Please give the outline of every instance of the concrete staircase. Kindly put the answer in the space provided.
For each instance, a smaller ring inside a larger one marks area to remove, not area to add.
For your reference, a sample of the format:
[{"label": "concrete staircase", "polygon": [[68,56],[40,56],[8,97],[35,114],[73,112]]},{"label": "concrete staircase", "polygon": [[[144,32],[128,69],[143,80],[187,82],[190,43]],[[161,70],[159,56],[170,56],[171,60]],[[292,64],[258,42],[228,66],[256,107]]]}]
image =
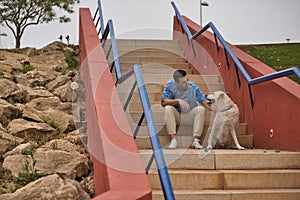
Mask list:
[{"label": "concrete staircase", "polygon": [[[182,126],[178,127],[177,139],[179,143],[179,149],[173,150],[165,149],[169,142],[169,138],[166,132],[163,117],[163,109],[160,104],[162,90],[166,82],[171,79],[175,69],[184,69],[187,71],[189,80],[195,82],[205,94],[217,90],[224,90],[224,86],[219,76],[193,75],[188,63],[184,58],[183,53],[180,47],[176,41],[154,40],[118,40],[117,42],[120,65],[122,73],[126,71],[133,65],[137,63],[141,65],[143,76],[148,93],[152,110],[159,134],[159,138],[164,151],[166,163],[168,167],[176,199],[188,200],[209,199],[231,200],[236,199],[250,200],[257,199],[281,199],[300,199],[300,153],[294,152],[287,152],[271,150],[261,150],[253,149],[253,137],[247,134],[247,124],[240,122],[236,128],[238,139],[241,145],[249,149],[242,151],[231,149],[219,149],[210,151],[189,149],[192,139],[192,127],[186,126]],[[152,153],[149,135],[145,122],[143,122],[136,140],[142,159],[146,165]],[[137,88],[126,112],[133,132],[142,114],[142,110]],[[153,162],[148,175],[153,189],[153,199],[164,199],[155,165]],[[121,85],[118,85],[117,89],[122,102],[126,101],[129,92],[133,84],[134,76]],[[205,136],[211,120],[211,114],[208,110],[206,113],[205,126],[201,140],[205,144],[206,140]],[[109,40],[104,48],[106,52],[110,52]],[[107,57],[109,64],[113,60],[110,53]]]}]

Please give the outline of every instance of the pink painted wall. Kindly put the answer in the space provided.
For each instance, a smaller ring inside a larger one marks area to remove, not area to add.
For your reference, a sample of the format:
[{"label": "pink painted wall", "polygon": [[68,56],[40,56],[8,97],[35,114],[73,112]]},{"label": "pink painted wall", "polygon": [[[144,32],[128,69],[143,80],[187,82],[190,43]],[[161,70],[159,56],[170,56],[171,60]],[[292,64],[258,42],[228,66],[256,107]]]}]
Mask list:
[{"label": "pink painted wall", "polygon": [[[239,71],[239,75],[241,82],[241,86],[239,87],[235,70],[234,62],[229,58],[230,66],[228,70],[223,46],[218,41],[220,49],[219,52],[217,51],[214,36],[209,30],[205,32],[194,41],[201,45],[213,59],[215,65],[220,64],[220,69],[216,68],[212,69],[206,69],[206,73],[215,74],[213,73],[221,74],[226,90],[239,107],[241,112],[240,121],[248,123],[248,134],[254,135],[254,144],[255,148],[266,148],[286,150],[300,151],[300,85],[293,81],[285,77],[262,83],[251,86],[252,92],[254,99],[254,108],[251,107],[250,98],[247,81]],[[273,69],[237,48],[228,43],[229,46],[245,68],[251,78],[254,78],[275,72]],[[196,64],[190,66],[196,74],[203,72],[203,66],[207,64],[206,60],[202,55],[194,56],[191,47],[187,44],[187,39],[183,36],[181,27],[174,16],[173,33],[173,38],[179,41],[185,53],[186,58]],[[183,17],[192,34],[198,31],[201,27],[186,17]],[[269,131],[273,128],[273,137],[270,137]],[[218,31],[222,34],[222,30]]]},{"label": "pink painted wall", "polygon": [[82,79],[84,82],[86,93],[86,116],[88,128],[88,147],[94,167],[94,176],[96,195],[94,199],[101,200],[117,199],[140,200],[148,200],[152,199],[152,194],[150,185],[142,162],[129,125],[113,81],[102,46],[100,43],[89,9],[81,8],[80,11],[79,37],[81,68]]}]

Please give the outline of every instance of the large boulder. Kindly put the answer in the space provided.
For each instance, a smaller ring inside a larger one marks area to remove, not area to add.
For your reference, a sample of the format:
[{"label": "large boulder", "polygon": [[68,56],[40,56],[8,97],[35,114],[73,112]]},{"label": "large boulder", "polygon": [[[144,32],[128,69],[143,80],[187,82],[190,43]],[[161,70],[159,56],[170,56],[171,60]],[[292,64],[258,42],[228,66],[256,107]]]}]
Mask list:
[{"label": "large boulder", "polygon": [[87,200],[91,198],[82,190],[78,183],[72,180],[67,179],[63,180],[61,177],[56,174],[53,174],[39,179],[26,185],[26,186],[20,189],[13,193],[6,194],[0,195],[0,199],[11,200],[42,200],[40,199],[49,200],[53,199],[58,200]]},{"label": "large boulder", "polygon": [[54,73],[54,71],[44,71],[39,69],[35,69],[35,70],[27,72],[26,74],[26,78],[29,83],[30,86],[33,87],[44,87],[50,82],[54,80],[55,80],[56,76]]},{"label": "large boulder", "polygon": [[72,102],[73,91],[71,87],[70,88],[70,83],[67,84],[59,87],[54,90],[54,94],[59,97],[62,102]]},{"label": "large boulder", "polygon": [[26,105],[31,107],[37,110],[42,111],[51,110],[49,109],[58,110],[64,112],[68,114],[72,114],[72,103],[70,102],[62,103],[58,97],[51,97],[47,98],[42,97],[34,99],[33,100],[26,104]]},{"label": "large boulder", "polygon": [[54,126],[56,126],[57,130],[62,133],[66,133],[74,130],[75,126],[74,122],[73,115],[71,115],[71,103],[63,103],[57,98],[59,97],[52,97],[48,98],[38,98],[33,100],[29,103],[26,104],[24,109],[23,112],[22,117],[29,120],[37,122],[45,122],[50,123]]},{"label": "large boulder", "polygon": [[31,139],[35,141],[40,140],[48,134],[50,135],[54,135],[57,134],[57,130],[53,128],[49,125],[46,123],[40,123],[29,121],[20,118],[18,119],[13,120],[8,124],[7,129],[9,133],[14,134],[14,136],[21,137],[26,137],[27,139]]},{"label": "large boulder", "polygon": [[10,96],[12,96],[16,95],[21,92],[18,86],[17,85],[17,84],[10,80],[6,79],[0,79],[0,98],[3,98],[4,99]]},{"label": "large boulder", "polygon": [[[41,173],[50,174],[59,173],[71,179],[79,178],[88,174],[89,167],[88,164],[88,158],[84,154],[80,154],[77,150],[76,146],[66,140],[60,139],[56,139],[58,140],[53,140],[47,143],[40,148],[36,150],[34,154],[34,158],[36,161],[35,169],[36,169]],[[14,154],[5,158],[3,164],[3,168],[10,169],[12,173],[15,177],[18,177],[18,174],[24,170],[23,166],[27,159],[31,165],[33,161],[29,155]]]},{"label": "large boulder", "polygon": [[10,134],[4,132],[0,130],[0,155],[2,155],[9,150],[10,150],[16,147],[17,145],[21,144],[24,140],[24,139],[13,136]]},{"label": "large boulder", "polygon": [[0,99],[0,123],[5,127],[7,126],[10,121],[17,118],[21,116],[21,112],[20,109],[13,105],[7,102],[6,100]]},{"label": "large boulder", "polygon": [[70,82],[71,82],[71,78],[69,76],[65,75],[61,75],[59,76],[55,79],[46,85],[47,89],[52,92],[57,88],[61,86],[65,85]]}]

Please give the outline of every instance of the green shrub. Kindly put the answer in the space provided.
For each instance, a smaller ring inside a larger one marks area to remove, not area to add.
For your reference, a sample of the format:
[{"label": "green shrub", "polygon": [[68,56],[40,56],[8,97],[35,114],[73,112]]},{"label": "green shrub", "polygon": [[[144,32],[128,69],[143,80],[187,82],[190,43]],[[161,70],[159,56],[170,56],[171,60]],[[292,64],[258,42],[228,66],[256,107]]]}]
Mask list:
[{"label": "green shrub", "polygon": [[77,63],[76,57],[74,53],[68,50],[67,50],[65,51],[64,52],[65,60],[68,66],[69,71],[70,70],[73,70],[78,67],[78,61]]},{"label": "green shrub", "polygon": [[15,105],[15,101],[12,97],[8,97],[7,99],[6,97],[6,101],[11,104],[14,105]]},{"label": "green shrub", "polygon": [[23,73],[27,73],[28,71],[32,71],[33,70],[33,66],[29,64],[27,64],[23,66]]},{"label": "green shrub", "polygon": [[22,185],[25,185],[40,178],[41,177],[45,176],[48,174],[40,173],[38,172],[40,171],[35,168],[37,160],[34,157],[34,155],[32,151],[30,152],[31,162],[32,160],[31,164],[27,159],[25,162],[23,166],[23,171],[18,174],[18,183]]},{"label": "green shrub", "polygon": [[64,72],[65,70],[65,69],[59,66],[56,67],[52,69],[55,71],[58,72]]}]

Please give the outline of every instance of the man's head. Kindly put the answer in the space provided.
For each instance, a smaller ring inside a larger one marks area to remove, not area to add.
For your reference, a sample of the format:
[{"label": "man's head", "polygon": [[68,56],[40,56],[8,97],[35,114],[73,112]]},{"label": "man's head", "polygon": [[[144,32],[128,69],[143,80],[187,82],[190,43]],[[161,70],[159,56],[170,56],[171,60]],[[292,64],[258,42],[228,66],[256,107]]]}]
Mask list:
[{"label": "man's head", "polygon": [[180,90],[186,90],[188,87],[188,80],[186,74],[187,73],[183,70],[176,70],[173,75],[173,77],[175,81],[176,84]]}]

